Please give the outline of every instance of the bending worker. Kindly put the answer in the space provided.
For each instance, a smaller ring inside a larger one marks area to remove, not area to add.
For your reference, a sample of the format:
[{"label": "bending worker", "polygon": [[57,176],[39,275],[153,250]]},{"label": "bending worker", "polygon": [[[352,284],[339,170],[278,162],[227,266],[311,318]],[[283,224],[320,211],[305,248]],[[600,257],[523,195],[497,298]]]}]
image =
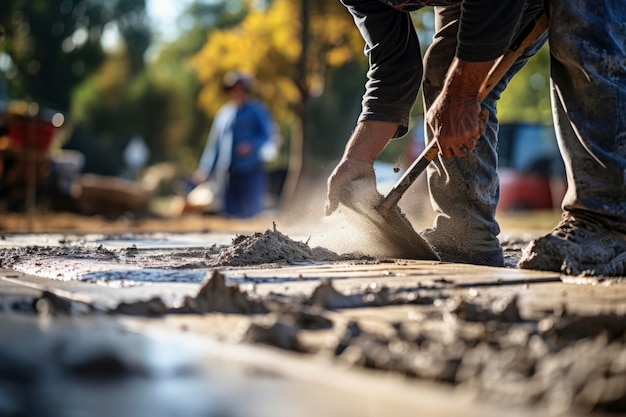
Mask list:
[{"label": "bending worker", "polygon": [[[427,171],[431,201],[436,214],[433,226],[422,233],[444,261],[500,266],[505,262],[498,237],[500,230],[495,215],[499,192],[497,172],[497,100],[512,77],[549,38],[551,55],[550,69],[554,123],[568,179],[568,191],[562,203],[562,220],[551,233],[530,243],[523,251],[519,267],[559,271],[575,274],[585,271],[605,275],[621,275],[626,273],[626,76],[626,8],[621,1],[492,0],[437,1],[421,0],[341,0],[352,15],[366,43],[369,67],[361,115],[340,161],[328,180],[327,215],[336,209],[348,184],[358,179],[368,178],[375,189],[373,162],[389,141],[407,133],[410,112],[422,83],[427,127],[427,141],[436,140],[441,153],[429,166]],[[477,100],[478,90],[496,59],[504,53],[521,30],[545,9],[550,21],[548,32],[523,54],[482,103]],[[419,43],[408,12],[436,4],[436,31],[433,42],[422,61]],[[479,117],[483,108],[488,110],[486,127]]]}]

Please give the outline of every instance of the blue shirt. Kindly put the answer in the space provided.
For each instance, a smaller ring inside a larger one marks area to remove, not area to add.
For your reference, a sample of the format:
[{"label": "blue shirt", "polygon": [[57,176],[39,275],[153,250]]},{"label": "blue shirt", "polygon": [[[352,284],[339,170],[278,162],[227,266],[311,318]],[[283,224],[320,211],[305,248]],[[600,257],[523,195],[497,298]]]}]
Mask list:
[{"label": "blue shirt", "polygon": [[[231,163],[230,170],[236,172],[243,172],[255,169],[262,165],[263,161],[261,157],[261,149],[266,143],[272,139],[274,125],[273,120],[268,110],[261,102],[255,101],[247,101],[242,106],[237,109],[236,115],[232,125],[233,139]],[[249,155],[243,157],[237,154],[238,145],[247,142],[252,146],[253,150]]]}]

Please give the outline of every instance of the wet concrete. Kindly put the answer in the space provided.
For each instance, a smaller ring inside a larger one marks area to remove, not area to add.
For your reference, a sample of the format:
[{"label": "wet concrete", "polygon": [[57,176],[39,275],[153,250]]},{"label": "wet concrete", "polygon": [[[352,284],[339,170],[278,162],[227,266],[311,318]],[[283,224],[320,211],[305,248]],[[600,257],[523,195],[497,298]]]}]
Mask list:
[{"label": "wet concrete", "polygon": [[[441,411],[454,409],[455,400],[469,394],[473,401],[462,409],[479,411],[484,404],[520,413],[577,414],[622,413],[626,411],[626,289],[620,280],[577,280],[554,273],[393,259],[349,258],[314,249],[275,230],[260,233],[233,237],[230,244],[216,244],[208,234],[203,245],[158,245],[154,236],[143,236],[144,246],[127,239],[117,244],[114,236],[83,236],[78,240],[65,238],[53,245],[16,245],[0,250],[0,313],[5,317],[31,317],[50,321],[98,318],[104,322],[141,320],[147,326],[249,346],[274,348],[310,361],[324,361],[344,373],[367,369],[375,375],[392,375],[436,384],[443,390],[454,387],[457,393],[438,405]],[[120,375],[152,378],[150,368],[107,353],[95,359],[72,362],[64,371],[82,380],[117,379]],[[22,344],[3,356],[10,392],[19,392],[12,380],[29,380],[29,369],[49,366],[48,361],[64,364],[43,354],[30,362],[14,359]],[[504,247],[508,258],[516,258],[523,242],[512,238]],[[0,405],[20,411],[22,407],[4,399]],[[8,363],[20,363],[16,368],[6,367]]]},{"label": "wet concrete", "polygon": [[272,370],[262,364],[254,365],[228,360],[212,352],[232,348],[188,335],[163,332],[138,332],[119,322],[89,318],[48,321],[44,319],[25,316],[3,317],[0,335],[0,416],[118,416],[157,417],[164,416],[199,417],[261,417],[316,416],[320,412],[330,416],[358,416],[340,403],[325,403],[324,399],[332,397],[332,392]]}]

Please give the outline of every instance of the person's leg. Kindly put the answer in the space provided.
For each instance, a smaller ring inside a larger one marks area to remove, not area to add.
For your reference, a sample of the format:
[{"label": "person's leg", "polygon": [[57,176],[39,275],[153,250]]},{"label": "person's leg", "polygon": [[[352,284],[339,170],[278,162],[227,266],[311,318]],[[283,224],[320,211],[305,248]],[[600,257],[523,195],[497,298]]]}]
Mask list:
[{"label": "person's leg", "polygon": [[[510,80],[543,45],[548,35],[523,55],[495,87],[483,104],[489,110],[490,114],[485,134],[478,140],[476,148],[465,157],[448,160],[436,158],[427,169],[432,204],[436,214],[433,227],[424,231],[423,236],[437,250],[444,261],[502,266],[504,261],[501,245],[497,237],[500,232],[495,216],[499,192],[497,172],[497,139],[498,125],[496,106],[497,101]],[[460,11],[460,5],[436,8],[437,21],[434,41],[427,52],[423,88],[425,109],[427,110],[440,92],[447,70],[455,55]],[[526,27],[527,23],[543,9],[540,2],[527,5],[521,27]],[[433,140],[432,132],[427,127],[427,141]]]},{"label": "person's leg", "polygon": [[222,210],[220,214],[228,217],[232,216],[239,217],[240,207],[241,206],[240,195],[241,194],[240,190],[243,179],[235,173],[229,173],[228,178],[228,182],[226,187],[224,191],[224,199],[223,206]]},{"label": "person's leg", "polygon": [[243,172],[231,172],[228,187],[225,198],[225,205],[224,214],[230,216],[241,218],[248,218],[253,217],[261,213],[265,207],[265,199],[267,191],[267,176],[262,167]]},{"label": "person's leg", "polygon": [[247,204],[247,217],[252,217],[262,213],[265,209],[266,198],[268,193],[268,177],[263,167],[259,166],[254,172],[251,172],[248,179]]},{"label": "person's leg", "polygon": [[608,0],[590,3],[550,1],[549,12],[550,16],[551,80],[554,117],[558,141],[566,168],[568,183],[568,190],[563,202],[564,215],[562,221],[552,233],[532,243],[525,248],[519,267],[526,268],[552,270],[575,274],[585,271],[596,274],[619,275],[626,273],[626,243],[619,235],[626,233],[626,10],[623,1]]}]

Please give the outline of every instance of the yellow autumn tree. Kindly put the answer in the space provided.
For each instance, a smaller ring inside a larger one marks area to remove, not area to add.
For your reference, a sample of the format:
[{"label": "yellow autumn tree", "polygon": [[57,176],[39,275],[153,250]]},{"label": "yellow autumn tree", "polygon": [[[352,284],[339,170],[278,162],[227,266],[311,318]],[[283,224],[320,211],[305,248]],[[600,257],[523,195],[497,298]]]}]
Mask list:
[{"label": "yellow autumn tree", "polygon": [[349,13],[337,0],[273,0],[266,9],[249,4],[249,12],[243,22],[237,27],[212,32],[205,45],[191,61],[203,85],[199,98],[200,106],[212,117],[226,99],[221,92],[221,80],[228,71],[236,69],[249,73],[256,79],[254,91],[268,106],[279,125],[290,128],[289,142],[288,173],[282,196],[287,206],[294,198],[303,168],[303,151],[307,133],[306,122],[310,97],[321,95],[325,84],[325,74],[328,66],[340,66],[352,59],[363,59],[363,42]]},{"label": "yellow autumn tree", "polygon": [[[320,95],[324,87],[324,76],[328,66],[339,66],[352,59],[364,59],[362,53],[363,43],[349,14],[337,0],[275,0],[266,9],[250,4],[246,19],[237,27],[212,32],[203,48],[191,59],[191,64],[198,74],[203,86],[199,98],[200,106],[212,117],[226,99],[221,91],[221,80],[229,70],[239,69],[255,77],[255,92],[270,108],[275,118],[283,125],[293,123],[299,107],[308,95]],[[302,61],[302,4],[308,1],[307,26],[307,59]],[[301,62],[306,62],[306,71],[301,70]]]}]

